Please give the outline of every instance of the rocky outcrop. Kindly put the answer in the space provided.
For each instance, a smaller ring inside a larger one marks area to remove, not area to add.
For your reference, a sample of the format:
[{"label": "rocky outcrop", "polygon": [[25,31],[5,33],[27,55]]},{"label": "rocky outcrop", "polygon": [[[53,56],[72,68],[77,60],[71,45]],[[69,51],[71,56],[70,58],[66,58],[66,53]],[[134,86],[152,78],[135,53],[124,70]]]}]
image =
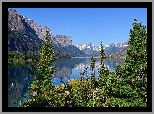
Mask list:
[{"label": "rocky outcrop", "polygon": [[51,30],[47,27],[45,26],[41,27],[43,26],[39,26],[34,22],[36,21],[27,18],[21,15],[15,10],[12,10],[8,11],[8,25],[11,29],[12,30],[16,30],[18,31],[25,30],[32,33],[34,35],[38,36],[38,38],[43,39],[44,35],[45,35],[46,31],[50,31],[51,36],[52,35]]},{"label": "rocky outcrop", "polygon": [[8,12],[8,50],[13,51],[17,51],[22,53],[37,54],[38,54],[40,48],[39,47],[43,40],[47,30],[48,31],[49,31],[55,51],[56,56],[59,57],[63,56],[67,57],[76,56],[85,56],[85,53],[80,50],[76,47],[72,45],[72,41],[70,36],[62,35],[56,35],[54,36],[49,28],[45,26],[38,26],[35,22],[34,20],[29,19],[24,16],[20,15],[16,10],[11,10],[9,11]]},{"label": "rocky outcrop", "polygon": [[51,30],[47,27],[45,26],[38,26],[35,22],[34,20],[31,20],[27,18],[22,16],[22,21],[24,24],[24,25],[27,29],[31,29],[32,27],[33,31],[33,34],[36,34],[39,38],[43,40],[44,37],[46,33],[46,31],[49,31],[51,36],[52,36]]},{"label": "rocky outcrop", "polygon": [[56,34],[58,35],[53,36],[55,35],[52,35],[52,40],[53,38],[54,43],[59,43],[64,46],[72,45],[72,41],[70,36],[62,35],[60,35]]},{"label": "rocky outcrop", "polygon": [[8,27],[12,28],[10,29],[12,30],[16,30],[21,31],[19,30],[24,30],[25,28],[21,20],[22,20],[22,16],[20,15],[19,14],[16,10],[11,10],[9,11],[8,12]]},{"label": "rocky outcrop", "polygon": [[29,32],[41,39],[43,40],[44,37],[46,33],[46,31],[49,31],[50,35],[52,39],[53,43],[59,43],[63,46],[67,45],[71,45],[72,43],[71,37],[70,36],[62,35],[55,35],[57,36],[52,35],[52,33],[50,29],[46,26],[41,26],[36,24],[34,20],[29,19],[26,17],[21,15],[15,10],[12,10],[8,11],[8,25],[11,29],[12,30],[22,31],[24,30]]}]

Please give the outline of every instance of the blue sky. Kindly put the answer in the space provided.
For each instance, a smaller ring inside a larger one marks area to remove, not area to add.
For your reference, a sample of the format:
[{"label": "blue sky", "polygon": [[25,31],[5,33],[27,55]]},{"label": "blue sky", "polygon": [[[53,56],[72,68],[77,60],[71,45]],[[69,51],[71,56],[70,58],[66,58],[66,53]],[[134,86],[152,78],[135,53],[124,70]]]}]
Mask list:
[{"label": "blue sky", "polygon": [[134,18],[136,18],[139,22],[143,21],[142,22],[146,27],[147,25],[147,9],[145,8],[11,8],[17,10],[20,14],[35,21],[37,25],[46,26],[50,28],[53,35],[59,34],[60,35],[66,35],[71,36],[73,45],[80,44],[87,44],[90,42],[94,45],[100,45],[101,40],[106,46],[106,44],[115,43],[122,43],[128,40],[129,36],[130,28],[132,28],[132,23]]}]

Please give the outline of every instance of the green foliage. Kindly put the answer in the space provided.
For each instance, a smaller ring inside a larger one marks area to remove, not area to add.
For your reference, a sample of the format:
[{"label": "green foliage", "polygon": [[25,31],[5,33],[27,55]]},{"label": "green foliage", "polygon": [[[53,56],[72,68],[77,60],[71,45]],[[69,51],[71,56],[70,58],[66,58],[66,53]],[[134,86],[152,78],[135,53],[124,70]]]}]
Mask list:
[{"label": "green foliage", "polygon": [[102,41],[100,45],[101,47],[100,53],[101,65],[103,60],[105,57],[106,59],[106,55],[105,55],[102,43]]},{"label": "green foliage", "polygon": [[[115,72],[110,72],[108,68],[104,66],[103,61],[105,57],[103,47],[101,42],[100,59],[100,67],[98,71],[99,78],[97,80],[95,77],[95,59],[92,55],[91,59],[91,63],[90,67],[91,73],[89,76],[87,72],[89,68],[85,67],[83,72],[80,73],[81,79],[71,81],[55,87],[51,81],[53,74],[56,70],[54,66],[50,66],[50,63],[55,60],[54,51],[49,37],[47,33],[40,52],[40,57],[36,65],[32,67],[29,73],[33,75],[35,79],[29,87],[31,89],[30,94],[30,99],[24,103],[21,102],[20,105],[22,107],[32,106],[39,107],[37,106],[52,107],[57,107],[66,106],[66,102],[70,102],[72,107],[146,107],[147,93],[147,49],[146,51],[147,45],[146,41],[147,39],[147,34],[144,26],[136,22],[133,23],[133,29],[130,30],[130,36],[129,47],[127,51],[128,56],[124,60],[124,66],[116,65],[115,68]],[[66,90],[69,94],[66,94]]]},{"label": "green foliage", "polygon": [[50,95],[53,96],[55,95],[54,89],[54,85],[51,81],[53,74],[56,70],[54,66],[51,66],[50,68],[50,63],[54,61],[55,60],[54,51],[52,47],[52,43],[49,36],[48,31],[46,35],[46,36],[42,44],[42,45],[40,53],[40,58],[38,60],[36,65],[32,65],[32,67],[33,68],[29,69],[29,73],[33,75],[35,80],[33,82],[30,86],[29,84],[29,89],[31,90],[29,96],[30,96],[30,100],[26,101],[25,103],[21,103],[20,106],[24,106],[28,107],[35,106],[52,106],[52,104],[56,104],[52,102],[56,101],[52,99],[55,97],[50,97]]},{"label": "green foliage", "polygon": [[34,62],[35,61],[37,57],[34,55],[24,54],[17,52],[12,52],[8,51],[8,65],[14,65],[14,66],[27,63],[27,62],[31,63],[29,62]]},{"label": "green foliage", "polygon": [[115,75],[114,77],[109,75],[111,77],[105,82],[109,84],[108,88],[106,88],[107,94],[109,95],[108,102],[110,104],[114,106],[118,105],[120,107],[131,107],[129,106],[135,107],[139,107],[146,106],[147,92],[147,49],[146,51],[147,45],[147,35],[146,31],[145,26],[141,25],[141,23],[134,22],[133,25],[133,29],[130,30],[130,37],[129,46],[127,52],[128,56],[124,59],[124,66],[116,65],[115,68]]}]

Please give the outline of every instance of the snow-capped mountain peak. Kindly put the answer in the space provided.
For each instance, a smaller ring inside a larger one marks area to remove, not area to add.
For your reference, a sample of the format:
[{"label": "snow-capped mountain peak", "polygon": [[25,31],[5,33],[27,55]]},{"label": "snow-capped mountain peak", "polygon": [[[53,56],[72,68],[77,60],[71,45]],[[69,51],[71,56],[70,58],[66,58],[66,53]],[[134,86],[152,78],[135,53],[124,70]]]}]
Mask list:
[{"label": "snow-capped mountain peak", "polygon": [[[83,51],[87,54],[99,54],[100,48],[102,47],[98,46],[94,46],[91,42],[88,44],[77,44],[76,47]],[[103,45],[105,53],[109,54],[110,53],[118,51],[122,49],[127,48],[128,44],[128,42],[123,42],[125,43],[117,43],[119,44],[112,43],[107,45]]]}]

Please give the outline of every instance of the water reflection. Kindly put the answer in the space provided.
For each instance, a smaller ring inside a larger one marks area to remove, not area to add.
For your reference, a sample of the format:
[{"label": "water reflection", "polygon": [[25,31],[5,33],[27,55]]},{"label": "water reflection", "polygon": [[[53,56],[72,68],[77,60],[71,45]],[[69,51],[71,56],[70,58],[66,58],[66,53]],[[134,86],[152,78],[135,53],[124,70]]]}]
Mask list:
[{"label": "water reflection", "polygon": [[[33,78],[32,76],[28,74],[27,70],[28,70],[29,65],[26,66],[22,65],[23,66],[13,67],[9,67],[8,70],[8,106],[14,106],[14,107],[18,106],[19,100],[21,100],[22,99],[24,95],[28,93],[28,83],[31,83],[31,81]],[[58,69],[56,73],[54,75],[52,82],[56,85],[61,84],[60,79],[62,76],[63,81],[66,82],[70,79],[79,79],[80,77],[79,73],[83,71],[84,67],[86,66],[90,67],[90,58],[68,58],[62,59],[58,59],[51,64],[54,65],[58,68]],[[110,71],[114,71],[114,67],[116,64],[117,63],[121,65],[123,65],[123,61],[119,59],[120,60],[107,59],[104,61],[104,65],[105,63],[106,67],[108,67]],[[94,65],[98,66],[95,68],[97,69],[100,67],[100,63],[98,58],[96,58],[96,64]],[[90,75],[90,70],[88,72]]]},{"label": "water reflection", "polygon": [[[57,80],[62,77],[65,79],[80,78],[79,73],[83,71],[85,66],[86,68],[87,66],[89,67],[89,71],[87,72],[90,72],[90,67],[91,59],[89,58],[71,58],[69,59],[57,59],[54,63],[53,61],[52,65],[55,65],[58,70],[54,75],[54,78],[58,79]],[[105,59],[104,61],[104,65],[112,72],[114,72],[114,67],[116,64],[117,63],[121,65],[123,65],[123,60],[121,59]],[[95,63],[96,69],[99,69],[100,67],[100,59],[98,58],[96,58],[96,62]],[[60,84],[60,83],[61,82],[57,83]]]},{"label": "water reflection", "polygon": [[31,83],[32,77],[32,76],[28,74],[27,70],[29,66],[27,66],[21,65],[23,66],[13,67],[9,67],[8,70],[8,104],[9,106],[13,106],[16,105],[16,104],[24,95],[25,94],[28,92],[28,83]]}]

